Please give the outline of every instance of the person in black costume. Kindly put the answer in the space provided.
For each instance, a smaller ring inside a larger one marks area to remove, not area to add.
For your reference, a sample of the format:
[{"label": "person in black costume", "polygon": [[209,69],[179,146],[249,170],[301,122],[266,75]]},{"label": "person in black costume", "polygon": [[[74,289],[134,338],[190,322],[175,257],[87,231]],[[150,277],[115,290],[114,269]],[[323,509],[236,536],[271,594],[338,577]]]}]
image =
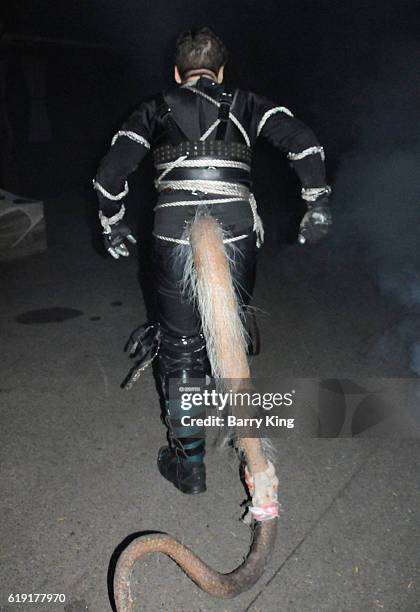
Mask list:
[{"label": "person in black costume", "polygon": [[[325,236],[332,224],[328,201],[331,190],[326,182],[323,150],[312,130],[293,116],[290,110],[254,93],[237,89],[231,92],[225,91],[223,77],[227,54],[224,44],[208,27],[182,34],[177,41],[175,57],[175,78],[177,85],[139,105],[113,138],[110,150],[102,160],[93,183],[99,197],[100,215],[106,249],[115,258],[129,256],[127,243],[135,243],[135,238],[124,220],[124,199],[129,189],[127,179],[149,151],[153,152],[156,175],[155,185],[159,195],[155,210],[152,260],[157,296],[157,318],[159,338],[158,371],[166,406],[170,444],[159,450],[158,467],[162,475],[184,493],[199,493],[206,490],[204,457],[205,441],[200,428],[182,427],[180,420],[183,413],[178,402],[169,399],[168,385],[171,377],[186,382],[210,373],[200,318],[196,309],[181,293],[184,264],[179,246],[185,243],[185,230],[193,220],[198,209],[204,208],[218,220],[226,234],[226,242],[235,242],[235,262],[232,272],[239,299],[247,305],[254,287],[256,246],[260,246],[263,234],[251,188],[250,173],[252,149],[258,138],[263,138],[286,154],[293,165],[302,185],[301,194],[308,207],[300,226],[299,242],[315,242]],[[190,416],[199,416],[199,410],[189,412]]]}]

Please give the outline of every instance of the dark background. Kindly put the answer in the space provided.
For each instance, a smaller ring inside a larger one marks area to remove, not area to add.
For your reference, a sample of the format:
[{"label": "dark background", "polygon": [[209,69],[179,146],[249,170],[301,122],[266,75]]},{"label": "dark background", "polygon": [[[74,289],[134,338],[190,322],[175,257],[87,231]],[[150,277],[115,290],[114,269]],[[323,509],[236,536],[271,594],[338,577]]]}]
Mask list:
[{"label": "dark background", "polygon": [[[72,182],[70,178],[83,168],[94,169],[98,157],[105,151],[113,132],[136,103],[171,84],[173,47],[177,34],[184,29],[207,24],[223,38],[231,53],[226,73],[228,85],[251,89],[291,108],[295,114],[314,128],[328,153],[330,174],[341,155],[362,146],[380,150],[410,143],[414,140],[416,100],[414,86],[418,76],[416,33],[418,22],[417,2],[367,0],[351,2],[307,1],[273,1],[191,2],[143,1],[125,0],[33,2],[17,0],[4,12],[3,33],[55,39],[57,43],[21,40],[2,46],[2,54],[8,54],[9,66],[6,97],[17,142],[22,188],[40,194]],[[53,131],[51,142],[43,145],[56,161],[48,174],[34,171],[34,164],[41,160],[26,155],[29,96],[20,68],[20,57],[29,54],[47,56],[47,105]],[[75,46],[76,42],[103,46]],[[82,170],[78,178],[88,179]],[[72,167],[62,168],[67,161]]]}]

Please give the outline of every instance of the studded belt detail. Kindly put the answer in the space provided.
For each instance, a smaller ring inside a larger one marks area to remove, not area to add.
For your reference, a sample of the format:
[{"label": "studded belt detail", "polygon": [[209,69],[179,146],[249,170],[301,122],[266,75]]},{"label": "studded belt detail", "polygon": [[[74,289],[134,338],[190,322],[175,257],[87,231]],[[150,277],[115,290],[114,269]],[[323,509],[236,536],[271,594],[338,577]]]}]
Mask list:
[{"label": "studded belt detail", "polygon": [[189,158],[200,157],[211,157],[239,161],[246,163],[250,165],[252,160],[252,156],[251,149],[242,143],[218,141],[186,141],[176,145],[163,145],[154,150],[153,154],[155,165],[173,161],[186,154]]}]

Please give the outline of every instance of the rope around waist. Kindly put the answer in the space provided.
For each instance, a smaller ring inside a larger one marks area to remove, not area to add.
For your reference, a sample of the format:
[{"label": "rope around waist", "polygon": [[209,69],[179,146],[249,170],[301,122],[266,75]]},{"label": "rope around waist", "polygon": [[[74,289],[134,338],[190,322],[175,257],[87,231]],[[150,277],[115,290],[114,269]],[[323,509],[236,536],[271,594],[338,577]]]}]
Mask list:
[{"label": "rope around waist", "polygon": [[168,189],[176,191],[180,190],[190,192],[194,195],[198,195],[197,193],[213,195],[223,195],[234,196],[234,199],[248,200],[250,196],[250,189],[243,184],[224,181],[212,180],[199,180],[187,179],[185,180],[174,180],[160,181],[157,187],[158,193]]},{"label": "rope around waist", "polygon": [[[175,238],[171,237],[163,236],[153,232],[153,236],[163,241],[171,242],[173,243],[186,245],[190,244],[190,240],[188,239]],[[223,239],[223,244],[232,243],[241,240],[248,237],[248,234],[241,234],[241,235],[234,237]]]},{"label": "rope around waist", "polygon": [[[193,206],[219,204],[227,204],[241,200],[248,201],[250,205],[253,217],[253,229],[256,233],[256,243],[258,248],[262,245],[264,238],[264,232],[262,222],[258,214],[256,200],[249,188],[239,183],[234,183],[225,181],[209,180],[158,180],[156,186],[159,193],[168,190],[178,191],[176,190],[186,191],[194,195],[225,195],[231,197],[221,198],[214,198],[193,200],[182,200],[157,204],[154,209],[183,206]],[[188,240],[153,234],[159,239],[180,244],[189,244]],[[224,242],[232,242],[246,237],[248,235],[245,234],[238,237],[226,239]]]}]

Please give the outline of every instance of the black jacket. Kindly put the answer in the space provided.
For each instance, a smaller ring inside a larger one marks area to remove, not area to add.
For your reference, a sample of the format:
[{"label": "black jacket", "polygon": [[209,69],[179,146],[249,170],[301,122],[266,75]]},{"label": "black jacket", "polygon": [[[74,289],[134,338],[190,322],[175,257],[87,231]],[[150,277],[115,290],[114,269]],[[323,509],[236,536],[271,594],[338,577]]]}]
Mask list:
[{"label": "black jacket", "polygon": [[[246,143],[251,150],[258,138],[263,138],[286,154],[291,161],[301,182],[303,190],[314,188],[327,188],[326,183],[323,150],[312,130],[301,121],[295,118],[289,110],[251,92],[236,90],[231,110],[236,120],[227,122],[225,141]],[[159,146],[171,143],[162,112],[162,96],[157,96],[138,106],[114,137],[112,146],[101,162],[94,183],[98,193],[100,207],[105,215],[111,216],[119,210],[128,190],[127,178],[138,166],[147,153]],[[192,85],[200,94],[189,91],[190,86],[176,86],[165,92],[163,99],[173,115],[180,130],[181,139],[196,141],[204,134],[217,118],[219,110],[206,96],[218,102],[224,87],[204,76]],[[208,136],[209,141],[216,139],[217,129]]]}]

